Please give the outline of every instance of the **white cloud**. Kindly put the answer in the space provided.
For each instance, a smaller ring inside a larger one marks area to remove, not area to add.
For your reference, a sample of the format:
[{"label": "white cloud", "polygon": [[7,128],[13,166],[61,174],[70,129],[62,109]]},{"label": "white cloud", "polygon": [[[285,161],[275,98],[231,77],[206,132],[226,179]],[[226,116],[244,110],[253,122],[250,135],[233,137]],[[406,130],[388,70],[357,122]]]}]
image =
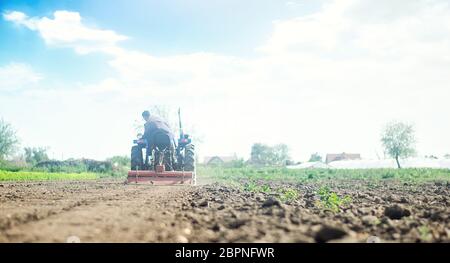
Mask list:
[{"label": "white cloud", "polygon": [[339,1],[331,1],[323,7],[322,11],[306,16],[288,20],[276,21],[274,25],[274,32],[268,42],[257,50],[272,54],[286,53],[291,55],[298,53],[334,58],[341,57],[357,56],[367,58],[374,56],[379,58],[394,59],[410,57],[416,59],[435,59],[450,62],[450,15],[450,2],[441,0],[393,1],[384,0],[380,1],[364,0],[343,0]]},{"label": "white cloud", "polygon": [[16,11],[4,13],[5,20],[14,22],[16,24],[25,26],[31,30],[38,31],[47,44],[56,46],[71,47],[75,49],[79,54],[84,54],[96,51],[106,51],[116,46],[117,42],[128,39],[127,37],[116,33],[111,30],[104,30],[91,27],[84,25],[79,12],[59,11],[54,12],[53,19],[45,17],[41,18],[30,18],[23,13]]},{"label": "white cloud", "polygon": [[289,1],[284,4],[288,7],[293,7],[291,8],[302,6],[303,4],[299,2],[295,1]]},{"label": "white cloud", "polygon": [[16,63],[10,63],[10,64],[0,67],[0,91],[10,91],[22,89],[30,86],[35,84],[41,80],[42,76],[34,71],[30,66],[26,64]]},{"label": "white cloud", "polygon": [[10,21],[20,25],[24,25],[32,29],[34,29],[33,24],[35,23],[30,23],[29,19],[27,15],[21,12],[15,11],[11,11],[13,12],[8,12],[3,14],[3,16],[6,21]]},{"label": "white cloud", "polygon": [[[447,101],[450,96],[448,69],[450,65],[450,9],[447,1],[431,0],[405,1],[336,0],[330,1],[314,14],[275,22],[272,36],[257,49],[257,58],[243,58],[203,52],[158,57],[148,53],[121,48],[118,43],[123,37],[111,31],[100,30],[107,33],[96,35],[99,30],[84,26],[78,13],[62,12],[53,19],[43,18],[31,18],[15,13],[8,13],[8,19],[38,31],[48,44],[74,48],[78,52],[103,52],[109,55],[109,65],[118,73],[100,82],[81,86],[79,96],[66,95],[84,102],[84,98],[97,94],[101,104],[92,103],[97,110],[106,109],[124,123],[150,104],[168,104],[185,107],[189,118],[195,119],[198,129],[206,136],[203,153],[226,154],[234,152],[246,155],[252,142],[288,143],[298,158],[307,158],[311,152],[359,152],[366,156],[374,156],[376,149],[380,155],[379,132],[384,122],[394,119],[411,121],[417,124],[420,152],[440,154],[448,150],[450,127],[446,120],[450,114]],[[56,31],[78,28],[76,35],[58,35]],[[128,126],[119,124],[114,132],[123,135]],[[95,121],[87,107],[83,114],[95,126]]]}]

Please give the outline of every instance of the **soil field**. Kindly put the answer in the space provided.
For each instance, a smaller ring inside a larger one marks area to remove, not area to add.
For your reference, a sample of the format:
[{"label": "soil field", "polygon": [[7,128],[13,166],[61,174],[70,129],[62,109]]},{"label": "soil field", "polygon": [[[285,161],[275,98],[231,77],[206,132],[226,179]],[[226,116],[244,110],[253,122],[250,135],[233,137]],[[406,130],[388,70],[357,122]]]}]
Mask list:
[{"label": "soil field", "polygon": [[338,212],[325,209],[317,205],[319,185],[310,184],[280,183],[272,187],[294,189],[300,194],[286,201],[280,201],[274,193],[245,191],[241,188],[219,184],[210,184],[193,187],[174,186],[124,185],[121,180],[102,179],[91,181],[0,182],[0,242],[201,242],[367,242],[368,238],[372,242],[450,242],[450,183],[435,182],[418,186],[405,183],[385,182],[375,185],[369,185],[361,181],[343,182],[329,187],[339,195],[348,195],[352,201]]}]

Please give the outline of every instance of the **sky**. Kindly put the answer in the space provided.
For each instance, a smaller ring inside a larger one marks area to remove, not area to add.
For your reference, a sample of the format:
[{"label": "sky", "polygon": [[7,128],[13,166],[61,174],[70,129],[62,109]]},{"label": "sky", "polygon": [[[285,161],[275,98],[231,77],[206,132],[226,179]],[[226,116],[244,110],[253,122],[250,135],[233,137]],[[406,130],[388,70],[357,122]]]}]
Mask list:
[{"label": "sky", "polygon": [[84,158],[104,159],[111,156],[129,154],[132,141],[136,136],[136,125],[141,126],[140,112],[160,104],[171,111],[171,123],[176,121],[175,110],[181,106],[185,131],[192,134],[197,141],[199,156],[236,154],[248,159],[252,143],[287,144],[295,161],[306,161],[312,153],[360,153],[363,158],[384,158],[379,136],[386,123],[396,120],[413,124],[416,131],[418,154],[441,156],[450,152],[450,106],[450,2],[446,0],[301,0],[291,1],[269,0],[226,0],[110,1],[70,0],[48,1],[0,0],[0,116],[17,130],[22,146],[48,147],[51,158]]}]

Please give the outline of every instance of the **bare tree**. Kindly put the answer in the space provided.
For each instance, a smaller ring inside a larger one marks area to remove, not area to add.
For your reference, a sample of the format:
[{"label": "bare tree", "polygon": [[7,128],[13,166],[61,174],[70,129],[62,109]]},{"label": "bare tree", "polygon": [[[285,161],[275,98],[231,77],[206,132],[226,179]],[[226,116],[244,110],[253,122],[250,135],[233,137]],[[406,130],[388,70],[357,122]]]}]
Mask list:
[{"label": "bare tree", "polygon": [[387,154],[396,160],[398,168],[402,168],[399,161],[400,158],[405,158],[411,156],[415,154],[415,147],[414,149],[415,139],[414,129],[413,125],[400,122],[392,122],[387,124],[385,128],[382,133],[381,140],[386,153]]},{"label": "bare tree", "polygon": [[175,132],[178,128],[177,113],[175,108],[167,105],[151,105],[149,108],[150,114],[158,116],[166,121]]},{"label": "bare tree", "polygon": [[[176,113],[172,107],[164,105],[150,105],[148,109],[151,115],[155,115],[162,118],[163,119],[168,122],[169,126],[173,129],[174,132],[177,132],[178,127],[176,119]],[[144,127],[142,118],[134,120],[133,126],[137,134],[143,134],[144,132]]]},{"label": "bare tree", "polygon": [[[172,130],[175,134],[175,135],[179,134],[178,108],[172,106],[166,105],[149,105],[148,109],[151,115],[155,115],[167,121]],[[189,134],[196,146],[198,146],[204,142],[204,136],[197,130],[195,125],[189,121],[189,116],[184,116],[182,111],[183,131],[188,134]],[[139,120],[135,120],[133,125],[135,130],[138,134],[143,134],[144,130],[143,123]]]},{"label": "bare tree", "polygon": [[3,159],[8,156],[14,152],[17,146],[18,142],[18,140],[16,136],[16,132],[9,123],[6,122],[2,119],[0,119],[0,159]]}]

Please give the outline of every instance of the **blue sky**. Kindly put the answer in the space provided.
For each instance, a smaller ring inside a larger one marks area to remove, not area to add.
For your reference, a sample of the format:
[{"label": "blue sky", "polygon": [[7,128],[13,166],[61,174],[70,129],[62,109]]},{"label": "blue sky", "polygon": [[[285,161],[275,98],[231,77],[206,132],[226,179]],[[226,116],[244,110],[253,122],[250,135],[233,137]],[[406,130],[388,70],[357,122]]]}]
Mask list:
[{"label": "blue sky", "polygon": [[[92,1],[88,0],[72,1],[63,0],[59,1],[8,1],[2,0],[0,6],[2,11],[14,10],[23,12],[30,16],[51,16],[55,10],[67,10],[76,11],[82,14],[85,23],[94,27],[109,28],[128,36],[129,40],[123,43],[124,47],[151,52],[155,55],[167,55],[197,51],[216,52],[233,55],[253,55],[254,47],[270,36],[272,20],[291,18],[308,13],[318,8],[320,1],[299,1],[299,5],[290,5],[286,2],[273,0],[257,1],[205,1],[197,0],[185,1],[181,0],[157,1],[128,1],[124,0],[104,1]],[[0,23],[2,30],[2,37],[6,40],[0,43],[1,52],[0,60],[13,60],[26,59],[35,63],[43,63],[44,69],[53,60],[65,59],[64,55],[71,56],[70,50],[62,50],[48,49],[36,34],[32,34],[23,28],[19,29],[3,19]],[[76,58],[80,60],[70,64],[86,66],[99,58]],[[47,52],[45,57],[50,56],[44,62],[38,54],[42,52]],[[74,57],[66,57],[72,61]]]},{"label": "blue sky", "polygon": [[[31,17],[51,16],[55,10],[68,10],[82,13],[84,23],[89,26],[112,29],[130,38],[122,43],[122,47],[150,52],[154,55],[170,55],[193,52],[219,52],[223,54],[246,56],[255,56],[254,48],[270,35],[273,20],[290,18],[311,12],[320,7],[320,1],[310,1],[286,2],[273,0],[259,1],[203,1],[199,0],[187,1],[180,0],[160,1],[128,1],[124,0],[104,1],[92,1],[88,0],[72,1],[63,0],[59,1],[15,1],[1,0],[0,7],[1,12],[20,11]],[[0,52],[0,61],[5,63],[12,61],[28,63],[53,80],[70,81],[92,81],[99,80],[112,73],[105,65],[105,56],[91,53],[87,56],[79,56],[69,49],[61,49],[47,46],[38,35],[4,20],[0,20],[1,33]]]},{"label": "blue sky", "polygon": [[357,152],[368,158],[383,156],[379,141],[380,130],[387,121],[400,120],[416,124],[419,155],[450,153],[450,127],[445,120],[450,113],[447,106],[450,58],[450,8],[447,0],[394,1],[385,0],[255,1],[181,1],[0,1],[0,116],[17,128],[23,146],[49,146],[54,157],[87,157],[100,159],[117,154],[127,154],[142,110],[157,104],[173,109],[182,106],[191,131],[202,139],[200,154],[236,154],[247,157],[253,142],[290,144],[294,159],[305,160],[312,152]]}]

